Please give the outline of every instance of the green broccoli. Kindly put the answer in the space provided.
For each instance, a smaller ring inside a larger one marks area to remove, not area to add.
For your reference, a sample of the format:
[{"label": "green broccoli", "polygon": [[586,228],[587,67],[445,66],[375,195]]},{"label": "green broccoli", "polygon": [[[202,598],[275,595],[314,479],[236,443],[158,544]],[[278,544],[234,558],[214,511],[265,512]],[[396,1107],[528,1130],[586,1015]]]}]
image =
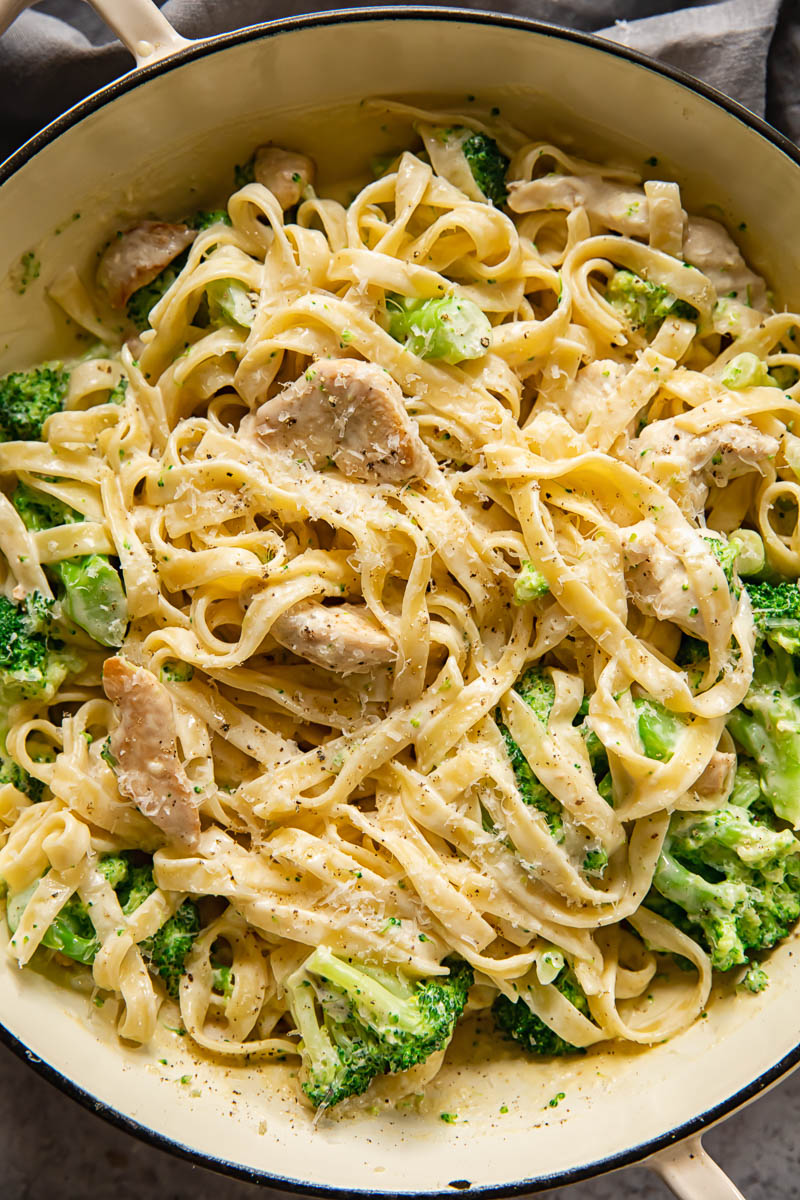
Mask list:
[{"label": "green broccoli", "polygon": [[779,828],[767,810],[730,804],[712,813],[675,813],[672,818],[653,881],[654,890],[673,908],[665,908],[650,892],[646,904],[666,916],[707,947],[713,966],[723,971],[751,961],[753,953],[770,948],[786,936],[800,915],[800,841],[788,830]]},{"label": "green broccoli", "polygon": [[0,596],[0,702],[6,706],[25,699],[36,699],[44,703],[49,703],[68,674],[82,669],[82,660],[51,636],[53,601],[34,591],[18,604],[14,604],[4,596]]},{"label": "green broccoli", "polygon": [[742,980],[742,986],[748,991],[753,994],[757,994],[765,990],[769,983],[769,978],[765,970],[758,966],[751,966],[745,974]]},{"label": "green broccoli", "polygon": [[69,372],[58,362],[35,367],[27,371],[14,372],[0,380],[0,440],[41,440],[44,423],[50,415],[63,409],[70,378]]},{"label": "green broccoli", "polygon": [[194,215],[186,220],[187,225],[199,232],[203,231],[217,224],[222,224],[227,226],[231,226],[232,222],[226,210],[198,210]]},{"label": "green broccoli", "polygon": [[255,317],[255,307],[248,288],[238,280],[233,278],[223,278],[207,284],[205,291],[210,322],[213,325],[234,324],[244,328],[252,327]]},{"label": "green broccoli", "polygon": [[126,307],[128,318],[139,332],[150,327],[150,313],[176,280],[188,260],[189,249],[184,250],[151,281],[135,291],[128,300]]},{"label": "green broccoli", "polygon": [[[563,822],[562,808],[559,802],[538,780],[519,746],[502,720],[498,709],[495,718],[502,736],[520,795],[524,803],[537,809],[543,814],[551,834],[556,842],[562,842],[565,836]],[[517,682],[514,689],[532,709],[540,721],[546,725],[555,697],[554,685],[551,677],[537,668],[531,668]]]},{"label": "green broccoli", "polygon": [[148,859],[144,860],[127,856],[127,869],[115,885],[118,899],[124,915],[129,916],[156,890],[156,884],[153,876],[152,861]]},{"label": "green broccoli", "polygon": [[537,667],[532,667],[514,684],[514,689],[531,709],[543,724],[547,724],[555,698],[555,687],[552,677],[546,672]]},{"label": "green broccoli", "polygon": [[736,742],[754,762],[763,796],[776,815],[796,827],[800,826],[800,677],[795,656],[800,655],[800,590],[794,582],[785,581],[780,583],[748,583],[747,590],[752,606],[757,638],[752,682],[743,702],[728,718],[728,727]]},{"label": "green broccoli", "polygon": [[[140,943],[139,948],[151,972],[162,978],[170,995],[176,996],[187,956],[200,927],[197,905],[190,899],[186,899],[172,916],[151,936]],[[101,947],[89,913],[79,896],[75,893],[61,910],[43,937],[42,944],[84,964],[91,965]],[[156,889],[151,860],[140,861],[140,855],[123,852],[102,857],[97,865],[116,892],[124,915],[129,917]],[[7,904],[7,919],[10,931],[14,933],[24,910],[38,884],[38,880],[23,892],[9,897]]]},{"label": "green broccoli", "polygon": [[[123,643],[128,622],[127,600],[120,575],[106,555],[90,554],[49,564],[47,569],[63,587],[62,606],[65,614],[101,645],[117,647]],[[82,521],[83,516],[48,494],[34,490],[20,482],[12,496],[12,501],[28,529],[39,530]]]},{"label": "green broccoli", "polygon": [[287,982],[289,1005],[300,1036],[304,1071],[303,1090],[317,1108],[331,1107],[347,1097],[363,1093],[377,1075],[407,1070],[448,1045],[474,977],[467,963],[449,961],[450,975],[414,981],[398,973],[346,960],[319,946]]},{"label": "green broccoli", "polygon": [[161,977],[170,996],[177,997],[181,978],[185,971],[185,962],[200,928],[199,912],[196,903],[190,899],[186,899],[169,919],[149,938],[140,943],[140,949],[147,960],[150,969]]},{"label": "green broccoli", "polygon": [[637,728],[645,756],[658,761],[666,762],[670,760],[681,732],[685,727],[684,722],[659,702],[647,697],[638,697],[633,700],[637,714]]},{"label": "green broccoli", "polygon": [[[540,1019],[521,998],[514,1002],[502,994],[497,997],[492,1007],[495,1026],[505,1037],[519,1042],[528,1053],[540,1056],[560,1056],[586,1053],[583,1049],[564,1040]],[[588,1001],[571,969],[565,965],[551,984],[585,1017],[590,1018]]]},{"label": "green broccoli", "polygon": [[762,386],[779,387],[777,381],[770,376],[767,365],[756,354],[749,352],[742,352],[731,359],[726,365],[721,381],[724,385],[733,390],[740,390],[755,386]]},{"label": "green broccoli", "polygon": [[738,562],[741,549],[740,544],[722,537],[712,537],[706,536],[704,539],[723,571],[730,591],[735,595],[739,595],[739,582],[737,578]]},{"label": "green broccoli", "polygon": [[520,569],[514,584],[514,604],[519,605],[528,603],[549,593],[549,584],[544,576],[530,560],[523,560]]},{"label": "green broccoli", "polygon": [[129,384],[127,377],[122,376],[118,381],[114,387],[110,390],[107,403],[118,404],[123,404],[125,401]]},{"label": "green broccoli", "polygon": [[255,181],[255,153],[243,164],[237,164],[234,168],[234,186],[238,190]]},{"label": "green broccoli", "polygon": [[[177,996],[186,958],[199,931],[200,925],[198,908],[194,901],[187,898],[170,918],[151,936],[140,943],[139,948],[150,970],[162,978],[170,995]],[[141,861],[134,860],[129,863],[128,870],[116,889],[123,913],[127,916],[131,915],[156,889],[151,860]]]},{"label": "green broccoli", "polygon": [[[101,946],[87,908],[76,892],[69,898],[43,936],[41,944],[85,965],[91,965]],[[14,934],[24,911],[38,886],[39,879],[22,892],[10,895],[7,904],[7,921],[10,932]],[[127,873],[127,860],[125,855],[110,855],[99,859],[98,868],[115,888]]]},{"label": "green broccoli", "polygon": [[462,143],[462,150],[477,185],[486,198],[498,207],[505,203],[508,195],[506,184],[506,176],[510,161],[500,150],[495,140],[481,132],[474,132]]},{"label": "green broccoli", "polygon": [[692,306],[676,297],[665,287],[642,278],[627,270],[618,270],[610,277],[605,295],[606,300],[623,315],[633,329],[643,329],[650,336],[667,316],[697,321],[698,313]]},{"label": "green broccoli", "polygon": [[213,982],[212,986],[215,993],[226,1001],[229,999],[233,992],[234,982],[234,978],[231,966],[212,962]]},{"label": "green broccoli", "polygon": [[762,575],[767,566],[765,549],[763,540],[757,531],[747,528],[741,528],[729,533],[728,544],[736,549],[735,569],[741,577],[750,577]]},{"label": "green broccoli", "polygon": [[13,759],[8,752],[6,744],[7,728],[0,728],[0,786],[10,783],[36,803],[42,800],[45,786],[42,781],[32,776]]},{"label": "green broccoli", "polygon": [[194,675],[194,667],[190,664],[185,663],[178,660],[167,660],[162,665],[160,671],[160,677],[163,682],[187,682],[191,681]]},{"label": "green broccoli", "polygon": [[433,299],[416,299],[388,293],[386,300],[386,309],[389,320],[388,330],[392,337],[421,358],[443,361],[451,365],[482,357],[491,345],[492,327],[487,317],[473,301],[453,296],[445,296]]}]

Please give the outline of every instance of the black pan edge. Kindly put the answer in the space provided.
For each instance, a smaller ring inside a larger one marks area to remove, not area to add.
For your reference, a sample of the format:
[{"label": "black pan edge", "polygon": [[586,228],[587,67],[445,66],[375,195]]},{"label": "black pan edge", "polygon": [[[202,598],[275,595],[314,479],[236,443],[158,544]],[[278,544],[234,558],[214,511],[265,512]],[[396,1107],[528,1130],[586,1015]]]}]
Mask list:
[{"label": "black pan edge", "polygon": [[[267,22],[201,41],[160,62],[137,69],[80,102],[35,135],[0,165],[0,186],[49,143],[108,102],[181,65],[233,45],[306,28],[367,21],[426,20],[502,26],[577,43],[625,60],[668,78],[722,108],[800,165],[800,148],[774,127],[713,87],[676,68],[658,63],[648,56],[598,36],[520,17],[477,10],[440,7],[391,6],[337,10]],[[449,1189],[409,1193],[377,1189],[346,1189],[318,1185],[252,1168],[198,1151],[157,1132],[105,1104],[30,1051],[11,1031],[0,1022],[0,1041],[64,1094],[118,1128],[148,1144],[200,1166],[245,1181],[300,1194],[345,1200],[352,1196],[374,1197],[383,1200],[443,1200],[457,1195],[495,1198],[529,1195],[572,1184],[643,1161],[655,1153],[704,1130],[744,1106],[800,1064],[800,1043],[771,1067],[727,1099],[656,1138],[645,1141],[619,1153],[576,1168],[503,1185],[473,1187],[458,1179]]]}]

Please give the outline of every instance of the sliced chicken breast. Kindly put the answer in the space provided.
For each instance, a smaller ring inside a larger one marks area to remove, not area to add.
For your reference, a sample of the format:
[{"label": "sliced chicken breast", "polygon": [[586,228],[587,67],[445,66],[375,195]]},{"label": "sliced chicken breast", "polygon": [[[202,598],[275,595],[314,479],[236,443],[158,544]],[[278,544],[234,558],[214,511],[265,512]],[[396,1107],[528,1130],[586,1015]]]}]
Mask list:
[{"label": "sliced chicken breast", "polygon": [[183,224],[172,224],[156,221],[143,221],[114,238],[101,256],[97,271],[97,283],[114,308],[123,308],[132,294],[155,279],[195,238],[196,232]]},{"label": "sliced chicken breast", "polygon": [[315,601],[306,601],[286,610],[272,625],[271,632],[276,641],[299,656],[322,667],[340,674],[366,673],[377,667],[394,663],[396,659],[396,648],[391,638],[370,619],[366,605],[342,604],[330,607]]},{"label": "sliced chicken breast", "polygon": [[365,481],[399,483],[423,473],[426,464],[425,449],[414,424],[407,413],[400,388],[383,369],[359,359],[318,360],[297,380],[261,407],[256,414],[256,430],[262,441],[269,448],[308,460],[317,469],[335,464],[345,475]]},{"label": "sliced chicken breast", "polygon": [[116,656],[105,659],[103,674],[104,692],[115,705],[120,722],[110,735],[110,752],[116,763],[115,770],[120,793],[132,801],[139,810],[171,838],[195,845],[199,836],[200,826],[194,791],[177,754],[175,717],[170,693],[149,671],[135,666],[123,658]]}]

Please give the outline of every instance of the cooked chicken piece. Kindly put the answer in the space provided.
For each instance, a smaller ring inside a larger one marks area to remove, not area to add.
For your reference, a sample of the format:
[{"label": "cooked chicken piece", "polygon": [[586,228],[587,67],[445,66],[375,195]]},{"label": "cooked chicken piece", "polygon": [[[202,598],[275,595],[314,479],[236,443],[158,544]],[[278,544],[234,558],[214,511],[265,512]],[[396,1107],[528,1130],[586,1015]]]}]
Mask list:
[{"label": "cooked chicken piece", "polygon": [[511,210],[518,213],[536,212],[551,209],[570,211],[580,206],[585,208],[592,222],[630,237],[647,238],[649,233],[649,210],[648,201],[642,189],[627,187],[620,183],[593,176],[584,177],[552,174],[527,182],[510,183],[508,205]]},{"label": "cooked chicken piece", "polygon": [[683,258],[705,274],[721,297],[728,297],[733,291],[741,302],[757,309],[767,309],[766,284],[762,278],[749,269],[735,243],[723,226],[717,222],[703,217],[693,217],[689,220],[683,248]]},{"label": "cooked chicken piece", "polygon": [[132,294],[155,279],[195,238],[196,232],[183,224],[172,224],[156,221],[143,221],[114,238],[102,255],[97,271],[97,284],[105,292],[113,308],[123,308]]},{"label": "cooked chicken piece", "polygon": [[693,790],[703,797],[722,797],[723,793],[727,796],[731,790],[736,763],[736,757],[734,753],[715,750],[704,770],[693,786]]},{"label": "cooked chicken piece", "polygon": [[256,152],[254,163],[254,176],[256,181],[269,189],[273,194],[284,211],[296,205],[302,197],[305,188],[314,182],[315,174],[315,164],[311,157],[268,144],[259,148]]},{"label": "cooked chicken piece", "polygon": [[118,656],[105,659],[103,674],[104,691],[117,708],[119,723],[110,735],[110,752],[116,762],[115,772],[120,793],[131,800],[139,810],[170,837],[192,844],[196,843],[201,830],[194,791],[177,755],[175,718],[170,693],[151,673]]},{"label": "cooked chicken piece", "polygon": [[682,560],[661,542],[651,521],[642,521],[624,531],[621,549],[625,566],[625,577],[631,599],[640,612],[662,621],[671,621],[690,635],[702,638],[706,636],[703,620],[698,610],[698,598]]},{"label": "cooked chicken piece", "polygon": [[311,600],[297,604],[283,613],[273,624],[270,631],[275,640],[300,657],[339,674],[366,673],[376,667],[392,663],[396,661],[396,648],[388,635],[369,618],[367,608],[362,605],[344,604],[328,607],[316,601]]},{"label": "cooked chicken piece", "polygon": [[426,464],[424,448],[415,426],[407,414],[400,388],[382,368],[358,360],[318,360],[296,381],[260,408],[256,415],[256,430],[267,447],[307,459],[317,468],[334,463],[345,475],[368,481],[399,483],[423,472]]},{"label": "cooked chicken piece", "polygon": [[766,464],[778,453],[779,441],[746,423],[726,423],[699,436],[679,427],[674,419],[664,419],[646,427],[630,446],[630,461],[638,470],[675,492],[684,509],[694,515],[703,510],[710,485],[724,487],[732,480],[753,471],[764,474]]}]

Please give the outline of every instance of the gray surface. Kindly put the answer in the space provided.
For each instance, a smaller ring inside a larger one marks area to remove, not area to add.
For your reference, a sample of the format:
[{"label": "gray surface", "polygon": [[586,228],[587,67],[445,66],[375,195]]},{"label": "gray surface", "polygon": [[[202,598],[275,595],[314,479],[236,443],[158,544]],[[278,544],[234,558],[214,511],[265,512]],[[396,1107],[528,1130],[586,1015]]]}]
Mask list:
[{"label": "gray surface", "polygon": [[[154,1200],[253,1200],[268,1196],[273,1200],[284,1195],[213,1174],[180,1161],[121,1132],[80,1108],[5,1049],[0,1048],[0,1195],[3,1200]],[[800,1072],[708,1134],[705,1145],[749,1200],[798,1200],[800,1192]],[[663,1184],[643,1168],[631,1168],[624,1172],[547,1193],[548,1200],[667,1200],[670,1194]]]},{"label": "gray surface", "polygon": [[[449,0],[460,7],[495,7],[583,29],[601,29],[605,35],[696,73],[766,116],[795,138],[800,137],[800,3],[796,0],[728,0],[704,8],[689,0],[672,13],[670,0],[499,0]],[[0,1049],[0,1197],[5,1200],[139,1200],[151,1195],[160,1200],[253,1200],[264,1193],[252,1185],[219,1178],[142,1144],[83,1111],[4,1050]],[[50,0],[39,8],[52,15],[30,15],[0,43],[0,145],[7,151],[85,93],[128,68],[126,52],[108,40],[96,20],[84,21],[81,34],[52,19],[81,11],[75,0]],[[706,1145],[750,1200],[792,1200],[800,1195],[800,1074],[707,1136]],[[292,12],[312,11],[327,5],[321,0],[169,0],[166,9],[184,34],[205,34]],[[668,1189],[642,1168],[549,1193],[551,1200],[664,1200]]]}]

